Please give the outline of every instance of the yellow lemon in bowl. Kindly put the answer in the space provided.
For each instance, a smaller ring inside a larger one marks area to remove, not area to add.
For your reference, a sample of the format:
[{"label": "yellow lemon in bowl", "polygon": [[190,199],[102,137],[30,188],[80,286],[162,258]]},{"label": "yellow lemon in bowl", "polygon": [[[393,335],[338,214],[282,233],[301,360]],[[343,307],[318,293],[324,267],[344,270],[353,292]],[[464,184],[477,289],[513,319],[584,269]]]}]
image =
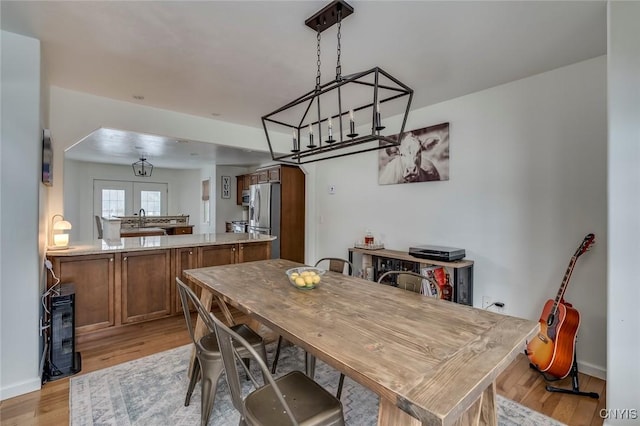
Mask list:
[{"label": "yellow lemon in bowl", "polygon": [[304,287],[306,285],[306,281],[303,277],[299,276],[294,279],[294,281],[295,285],[300,287]]}]

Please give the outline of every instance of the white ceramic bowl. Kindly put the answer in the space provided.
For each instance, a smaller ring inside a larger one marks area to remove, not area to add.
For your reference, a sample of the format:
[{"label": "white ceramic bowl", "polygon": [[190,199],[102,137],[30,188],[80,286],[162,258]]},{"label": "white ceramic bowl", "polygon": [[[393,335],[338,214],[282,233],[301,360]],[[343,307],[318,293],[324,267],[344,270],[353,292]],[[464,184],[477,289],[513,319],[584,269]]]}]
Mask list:
[{"label": "white ceramic bowl", "polygon": [[286,270],[286,274],[288,277],[291,284],[298,289],[303,290],[309,290],[314,288],[318,285],[325,270],[313,267],[299,267],[297,268],[293,268]]}]

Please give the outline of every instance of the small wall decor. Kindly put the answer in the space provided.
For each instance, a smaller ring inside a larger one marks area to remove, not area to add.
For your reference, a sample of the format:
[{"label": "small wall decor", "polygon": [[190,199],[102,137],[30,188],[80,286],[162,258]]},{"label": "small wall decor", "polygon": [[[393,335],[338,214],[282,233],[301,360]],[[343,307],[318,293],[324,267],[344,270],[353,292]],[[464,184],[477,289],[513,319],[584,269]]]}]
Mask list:
[{"label": "small wall decor", "polygon": [[231,183],[230,176],[222,176],[221,179],[221,198],[223,199],[227,199],[231,198]]},{"label": "small wall decor", "polygon": [[[388,147],[379,151],[378,162],[378,184],[383,185],[417,182],[449,180],[449,122],[406,132],[402,134],[401,142],[399,146]],[[391,136],[397,139],[398,135]]]},{"label": "small wall decor", "polygon": [[209,224],[210,220],[210,179],[206,179],[202,181],[202,222],[205,224]]},{"label": "small wall decor", "polygon": [[42,152],[42,183],[48,186],[52,186],[53,180],[52,170],[53,166],[53,152],[51,138],[51,134],[49,129],[43,129]]}]

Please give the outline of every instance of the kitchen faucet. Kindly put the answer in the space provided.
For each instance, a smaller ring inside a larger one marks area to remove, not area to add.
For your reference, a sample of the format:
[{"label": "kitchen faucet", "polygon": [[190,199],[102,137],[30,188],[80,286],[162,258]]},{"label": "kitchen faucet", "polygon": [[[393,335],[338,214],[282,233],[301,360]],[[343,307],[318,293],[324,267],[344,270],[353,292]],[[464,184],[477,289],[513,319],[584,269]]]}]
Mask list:
[{"label": "kitchen faucet", "polygon": [[142,208],[141,208],[138,213],[139,217],[139,228],[141,228],[143,227],[143,223],[144,219],[142,218],[146,217],[146,213],[144,209]]}]

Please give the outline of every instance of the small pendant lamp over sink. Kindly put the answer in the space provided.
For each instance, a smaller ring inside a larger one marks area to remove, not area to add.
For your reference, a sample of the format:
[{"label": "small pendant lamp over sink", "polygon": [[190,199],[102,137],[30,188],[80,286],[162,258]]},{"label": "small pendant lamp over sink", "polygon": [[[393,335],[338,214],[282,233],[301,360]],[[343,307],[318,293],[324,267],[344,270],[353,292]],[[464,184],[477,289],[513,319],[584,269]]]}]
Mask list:
[{"label": "small pendant lamp over sink", "polygon": [[148,159],[141,157],[139,161],[133,163],[132,166],[135,175],[141,177],[150,177],[153,169],[153,165],[146,160]]}]

